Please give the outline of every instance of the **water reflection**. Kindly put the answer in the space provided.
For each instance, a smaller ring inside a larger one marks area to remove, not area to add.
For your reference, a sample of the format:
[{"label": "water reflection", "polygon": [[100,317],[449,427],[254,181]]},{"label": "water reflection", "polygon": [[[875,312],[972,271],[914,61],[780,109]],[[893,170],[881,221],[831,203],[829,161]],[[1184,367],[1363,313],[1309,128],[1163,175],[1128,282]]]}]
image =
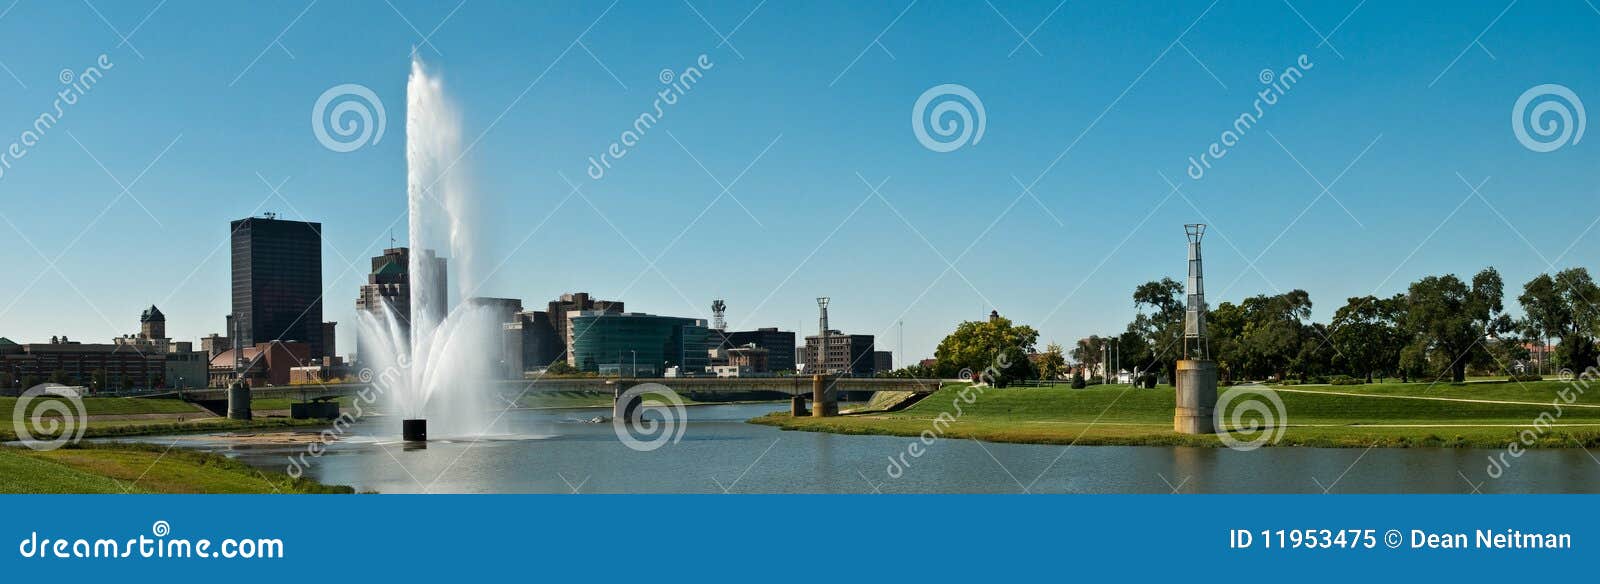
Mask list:
[{"label": "water reflection", "polygon": [[[392,419],[369,419],[351,426],[350,436],[310,461],[305,474],[320,481],[382,492],[604,493],[899,493],[1154,493],[1277,493],[1539,493],[1600,493],[1600,465],[1580,449],[1527,451],[1500,479],[1488,479],[1484,470],[1490,450],[1261,448],[1247,453],[1219,448],[1019,445],[941,438],[894,477],[887,472],[889,458],[900,456],[916,438],[790,432],[744,423],[747,418],[787,408],[786,403],[689,407],[689,424],[682,441],[650,452],[636,452],[619,443],[610,425],[589,423],[590,411],[515,410],[504,415],[503,435],[484,439],[435,440],[418,449],[392,439]],[[306,445],[246,444],[200,436],[180,438],[177,445],[216,451],[269,470],[283,470],[291,457],[305,452]],[[170,444],[175,437],[152,437],[149,441]]]}]

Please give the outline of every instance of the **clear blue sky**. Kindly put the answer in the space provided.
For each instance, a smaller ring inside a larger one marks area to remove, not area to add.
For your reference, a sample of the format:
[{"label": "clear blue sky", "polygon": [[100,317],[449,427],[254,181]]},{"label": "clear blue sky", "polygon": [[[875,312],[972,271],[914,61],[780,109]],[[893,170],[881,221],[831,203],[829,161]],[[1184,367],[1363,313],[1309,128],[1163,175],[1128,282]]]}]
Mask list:
[{"label": "clear blue sky", "polygon": [[[1396,293],[1421,275],[1498,267],[1513,298],[1524,280],[1548,268],[1592,264],[1600,237],[1586,230],[1600,213],[1600,136],[1542,154],[1520,146],[1510,127],[1512,105],[1528,87],[1555,82],[1600,106],[1600,13],[1584,1],[1507,3],[1211,2],[884,2],[815,3],[740,1],[531,3],[491,2],[209,2],[0,0],[0,147],[9,146],[53,101],[61,69],[80,71],[104,52],[116,66],[0,179],[0,334],[24,342],[61,334],[89,342],[136,330],[139,310],[158,303],[173,337],[192,340],[221,329],[229,298],[227,221],[267,210],[324,224],[326,319],[339,321],[342,350],[353,350],[353,301],[370,257],[387,244],[387,227],[405,211],[404,86],[414,45],[464,111],[465,138],[478,141],[462,163],[488,211],[479,229],[493,259],[506,261],[481,292],[538,305],[566,290],[624,299],[631,310],[706,317],[713,297],[727,298],[732,325],[815,329],[815,296],[831,296],[836,329],[881,335],[880,348],[896,349],[894,322],[903,315],[907,357],[924,358],[956,321],[980,318],[993,308],[1061,343],[1120,329],[1134,313],[1128,294],[1141,281],[1184,274],[1182,223],[1209,220],[1208,281],[1213,303],[1277,289],[1307,288],[1323,321],[1349,296]],[[381,142],[345,154],[318,145],[309,114],[322,91],[345,82],[369,86],[386,105],[388,126]],[[984,103],[987,124],[981,142],[943,154],[921,147],[910,128],[911,107],[924,90],[948,82],[968,86]],[[650,106],[661,69],[689,67],[703,52],[716,66],[602,181],[586,178],[586,165]],[[1184,176],[1187,165],[1252,105],[1262,69],[1281,71],[1303,53],[1316,65],[1201,181]],[[600,213],[569,192],[562,174],[578,183]],[[711,201],[764,150],[727,197]],[[652,270],[634,247],[652,258],[676,239]],[[126,196],[118,193],[166,149]],[[889,204],[873,196],[858,175],[877,185]],[[1174,197],[1161,173],[1183,187]]]}]

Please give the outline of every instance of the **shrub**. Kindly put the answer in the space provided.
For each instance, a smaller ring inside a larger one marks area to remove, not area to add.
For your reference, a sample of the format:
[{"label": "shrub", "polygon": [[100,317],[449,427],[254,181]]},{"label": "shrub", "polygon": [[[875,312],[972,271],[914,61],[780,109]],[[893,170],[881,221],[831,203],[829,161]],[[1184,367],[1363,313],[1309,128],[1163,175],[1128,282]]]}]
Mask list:
[{"label": "shrub", "polygon": [[1513,382],[1523,382],[1542,381],[1543,379],[1541,375],[1537,374],[1514,374],[1509,377],[1508,381]]},{"label": "shrub", "polygon": [[1329,382],[1328,378],[1324,376],[1310,376],[1305,379],[1304,383],[1309,384],[1328,384]]},{"label": "shrub", "polygon": [[1352,377],[1347,375],[1336,375],[1328,381],[1332,385],[1358,385],[1366,383],[1364,379]]}]

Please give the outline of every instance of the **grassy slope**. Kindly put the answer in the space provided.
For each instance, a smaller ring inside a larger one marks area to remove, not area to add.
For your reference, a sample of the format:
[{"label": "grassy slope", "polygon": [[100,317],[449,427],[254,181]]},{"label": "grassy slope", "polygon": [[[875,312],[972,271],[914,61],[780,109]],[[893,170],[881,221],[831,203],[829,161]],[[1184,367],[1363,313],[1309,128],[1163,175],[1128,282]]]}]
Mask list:
[{"label": "grassy slope", "polygon": [[0,493],[351,493],[350,487],[324,485],[303,479],[292,479],[285,474],[261,472],[243,463],[221,456],[153,445],[101,444],[42,452],[12,447],[0,448]]},{"label": "grassy slope", "polygon": [[[89,415],[159,414],[206,413],[202,409],[194,405],[175,399],[155,399],[90,397],[83,399],[83,404]],[[0,397],[0,411],[13,411],[18,398],[10,397]]]},{"label": "grassy slope", "polygon": [[[866,434],[916,435],[933,428],[933,420],[943,411],[958,416],[943,432],[948,437],[1031,443],[1221,445],[1216,436],[1184,436],[1170,430],[1175,400],[1171,387],[1129,390],[1126,386],[1101,386],[1080,390],[1054,388],[986,390],[971,404],[959,399],[958,386],[947,387],[910,408],[899,413],[876,413],[828,418],[791,418],[785,412],[764,416],[752,421],[791,429]],[[1280,392],[1289,427],[1277,445],[1338,446],[1503,446],[1542,412],[1554,412],[1548,404],[1564,384],[1555,381],[1536,384],[1446,386],[1421,384],[1293,388],[1342,392],[1527,401],[1545,405],[1487,404]],[[1536,447],[1600,446],[1600,408],[1564,408],[1558,424],[1598,424],[1593,427],[1556,428],[1540,437]],[[1374,427],[1391,424],[1435,427]],[[1224,399],[1236,389],[1223,388]]]},{"label": "grassy slope", "polygon": [[[98,438],[126,436],[196,432],[305,427],[327,425],[325,420],[293,420],[286,418],[257,418],[251,421],[237,421],[224,418],[209,417],[177,421],[169,419],[90,421],[84,432],[83,438]],[[0,442],[12,441],[18,439],[11,424],[0,424]]]}]

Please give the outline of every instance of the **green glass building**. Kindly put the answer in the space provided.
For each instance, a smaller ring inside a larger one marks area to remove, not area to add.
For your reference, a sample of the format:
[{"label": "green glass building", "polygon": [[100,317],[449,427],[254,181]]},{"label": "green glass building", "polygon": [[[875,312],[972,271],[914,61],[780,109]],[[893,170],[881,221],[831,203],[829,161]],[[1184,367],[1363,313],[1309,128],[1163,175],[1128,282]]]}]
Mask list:
[{"label": "green glass building", "polygon": [[682,372],[697,373],[705,371],[709,365],[708,352],[709,329],[706,320],[635,313],[606,313],[599,311],[583,311],[571,315],[568,330],[569,362],[581,371],[617,374],[633,377],[660,376],[668,367],[679,367]]}]

